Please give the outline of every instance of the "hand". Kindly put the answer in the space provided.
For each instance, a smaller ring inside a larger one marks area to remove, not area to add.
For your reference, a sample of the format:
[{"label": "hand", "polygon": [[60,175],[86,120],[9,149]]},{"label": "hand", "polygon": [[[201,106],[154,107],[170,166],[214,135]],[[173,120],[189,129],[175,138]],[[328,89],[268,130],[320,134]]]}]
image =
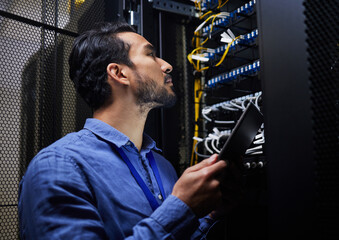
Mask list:
[{"label": "hand", "polygon": [[219,219],[224,216],[228,214],[240,204],[244,197],[243,181],[242,177],[243,169],[243,164],[242,166],[243,158],[238,158],[236,159],[231,159],[229,162],[227,159],[227,168],[220,186],[222,193],[222,204],[215,210],[210,213],[209,216],[214,219]]},{"label": "hand", "polygon": [[226,161],[217,161],[217,155],[215,154],[210,157],[211,158],[206,159],[199,163],[185,170],[181,177],[178,180],[173,189],[172,194],[180,199],[188,205],[193,211],[197,217],[202,217],[218,207],[221,203],[221,199],[222,195],[220,188],[220,179],[222,174],[225,170],[226,166]]}]

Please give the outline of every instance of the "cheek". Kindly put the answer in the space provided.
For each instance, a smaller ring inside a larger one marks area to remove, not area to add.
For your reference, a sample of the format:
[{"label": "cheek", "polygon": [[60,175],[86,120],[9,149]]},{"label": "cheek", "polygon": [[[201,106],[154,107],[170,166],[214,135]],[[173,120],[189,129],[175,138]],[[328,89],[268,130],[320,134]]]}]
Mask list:
[{"label": "cheek", "polygon": [[142,74],[142,75],[144,78],[145,79],[150,79],[148,78],[155,80],[157,82],[164,82],[163,72],[162,72],[160,68],[150,67],[146,68],[145,68]]},{"label": "cheek", "polygon": [[163,83],[163,72],[160,65],[155,61],[152,59],[147,59],[147,58],[142,61],[139,60],[137,64],[137,72],[144,78],[151,78],[155,80],[160,82],[161,80]]}]

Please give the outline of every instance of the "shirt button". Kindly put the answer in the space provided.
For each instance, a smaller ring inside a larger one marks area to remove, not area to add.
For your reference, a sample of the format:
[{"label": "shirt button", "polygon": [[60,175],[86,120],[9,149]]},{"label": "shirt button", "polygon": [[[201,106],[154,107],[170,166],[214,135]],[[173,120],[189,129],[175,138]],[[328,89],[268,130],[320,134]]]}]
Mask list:
[{"label": "shirt button", "polygon": [[158,197],[161,201],[163,198],[161,194],[159,194]]}]

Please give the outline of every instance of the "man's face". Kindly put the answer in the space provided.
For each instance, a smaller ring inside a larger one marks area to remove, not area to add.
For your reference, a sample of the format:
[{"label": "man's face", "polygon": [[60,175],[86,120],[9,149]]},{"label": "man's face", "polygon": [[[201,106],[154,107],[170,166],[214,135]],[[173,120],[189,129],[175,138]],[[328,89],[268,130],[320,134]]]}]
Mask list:
[{"label": "man's face", "polygon": [[169,74],[172,70],[172,66],[165,61],[157,57],[156,56],[153,46],[144,38],[138,34],[129,32],[124,33],[119,33],[119,37],[130,45],[129,56],[134,65],[134,75],[132,80],[136,97],[136,101],[139,106],[152,108],[162,106],[169,107],[174,105],[176,98],[173,88],[172,78]]}]

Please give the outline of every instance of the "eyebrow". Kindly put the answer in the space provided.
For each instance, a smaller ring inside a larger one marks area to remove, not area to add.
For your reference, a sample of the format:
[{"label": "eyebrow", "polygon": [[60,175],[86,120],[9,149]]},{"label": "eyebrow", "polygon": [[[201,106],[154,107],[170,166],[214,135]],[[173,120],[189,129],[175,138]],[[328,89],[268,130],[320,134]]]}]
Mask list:
[{"label": "eyebrow", "polygon": [[146,44],[144,47],[144,49],[149,50],[155,53],[156,53],[156,51],[153,45],[149,44]]}]

